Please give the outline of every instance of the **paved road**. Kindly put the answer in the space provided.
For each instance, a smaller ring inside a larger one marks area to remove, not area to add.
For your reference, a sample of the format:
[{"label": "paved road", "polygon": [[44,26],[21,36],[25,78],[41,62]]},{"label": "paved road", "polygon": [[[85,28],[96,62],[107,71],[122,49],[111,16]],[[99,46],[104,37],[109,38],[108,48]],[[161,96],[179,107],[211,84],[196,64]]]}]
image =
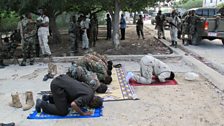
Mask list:
[{"label": "paved road", "polygon": [[[224,46],[222,44],[221,40],[215,40],[211,41],[204,39],[206,40],[201,41],[201,43],[197,46],[189,45],[191,46],[185,46],[183,47],[187,49],[191,52],[195,54],[196,54],[204,59],[206,60],[204,61],[211,63],[218,71],[224,75]],[[145,26],[150,27],[148,28],[154,29],[155,26],[153,25],[151,25],[150,21],[146,21],[145,24]],[[170,34],[169,30],[166,30],[165,33],[168,40],[170,39]],[[182,43],[181,41],[177,42],[181,45]]]}]

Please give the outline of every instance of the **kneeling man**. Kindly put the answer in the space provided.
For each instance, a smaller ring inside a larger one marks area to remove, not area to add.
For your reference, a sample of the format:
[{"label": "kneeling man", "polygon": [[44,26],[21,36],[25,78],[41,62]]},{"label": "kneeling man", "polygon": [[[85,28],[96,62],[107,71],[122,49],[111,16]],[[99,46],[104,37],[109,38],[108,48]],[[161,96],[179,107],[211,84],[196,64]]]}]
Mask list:
[{"label": "kneeling man", "polygon": [[51,103],[49,98],[49,102],[46,101],[46,96],[44,100],[38,99],[37,98],[36,105],[36,110],[37,112],[41,112],[41,110],[46,113],[54,115],[59,115],[64,116],[68,114],[69,113],[69,109],[70,107],[80,114],[81,115],[90,115],[93,113],[86,111],[88,112],[82,112],[81,107],[87,106],[91,108],[98,108],[102,106],[103,104],[103,100],[99,97],[94,95],[94,92],[90,86],[86,84],[80,84],[84,82],[80,82],[66,75],[61,75],[57,77],[52,81],[50,86],[53,98],[53,100]]},{"label": "kneeling man", "polygon": [[167,80],[173,80],[175,76],[173,72],[171,71],[169,66],[163,62],[149,55],[147,55],[142,58],[141,57],[140,66],[140,70],[141,76],[132,74],[133,73],[128,73],[126,80],[129,81],[129,79],[132,79],[138,82],[138,83],[145,84],[150,84],[156,81],[151,78],[154,76],[161,82],[165,82]]}]

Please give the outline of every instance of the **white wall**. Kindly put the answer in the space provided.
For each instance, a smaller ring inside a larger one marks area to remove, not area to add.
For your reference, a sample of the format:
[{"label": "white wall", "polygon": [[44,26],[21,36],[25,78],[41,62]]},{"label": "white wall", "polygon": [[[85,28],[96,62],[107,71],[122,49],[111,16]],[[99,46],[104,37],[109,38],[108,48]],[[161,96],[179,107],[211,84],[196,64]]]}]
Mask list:
[{"label": "white wall", "polygon": [[215,6],[221,3],[224,3],[224,0],[203,0],[203,7],[217,7]]}]

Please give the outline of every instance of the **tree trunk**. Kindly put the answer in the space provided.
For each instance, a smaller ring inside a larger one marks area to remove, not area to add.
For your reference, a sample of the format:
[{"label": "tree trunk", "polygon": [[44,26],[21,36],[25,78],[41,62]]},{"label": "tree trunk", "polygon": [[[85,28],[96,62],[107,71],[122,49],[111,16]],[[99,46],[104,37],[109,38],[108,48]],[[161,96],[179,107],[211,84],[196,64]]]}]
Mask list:
[{"label": "tree trunk", "polygon": [[133,23],[134,24],[136,24],[136,12],[134,12]]},{"label": "tree trunk", "polygon": [[115,0],[115,6],[114,15],[112,16],[113,24],[113,29],[112,40],[114,45],[116,49],[119,49],[120,45],[119,36],[119,14],[121,7],[120,9],[120,4],[118,0]]},{"label": "tree trunk", "polygon": [[53,15],[49,15],[50,24],[49,25],[51,36],[52,34],[53,43],[61,43],[61,37],[56,24],[56,17]]}]

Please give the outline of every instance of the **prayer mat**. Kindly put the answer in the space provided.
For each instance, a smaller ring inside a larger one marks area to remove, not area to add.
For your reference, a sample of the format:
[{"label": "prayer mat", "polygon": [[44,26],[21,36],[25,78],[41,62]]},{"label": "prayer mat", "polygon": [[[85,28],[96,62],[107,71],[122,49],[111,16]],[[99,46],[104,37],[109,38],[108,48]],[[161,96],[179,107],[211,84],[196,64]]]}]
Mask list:
[{"label": "prayer mat", "polygon": [[[98,108],[96,109],[88,109],[89,112],[90,110],[93,114],[89,116],[82,116],[76,112],[71,110],[70,111],[68,115],[64,116],[50,115],[43,112],[39,113],[36,112],[38,111],[32,111],[34,112],[30,114],[27,118],[28,119],[62,119],[77,118],[94,118],[102,116],[102,108]],[[82,111],[87,111],[87,109],[85,108],[83,108]]]},{"label": "prayer mat", "polygon": [[122,67],[120,68],[113,68],[112,71],[112,75],[111,75],[113,80],[112,81],[110,85],[108,85],[108,89],[106,93],[102,94],[97,94],[97,96],[103,97],[104,101],[112,101],[129,100],[138,100],[138,98],[132,86],[128,85],[130,84],[126,82],[125,78],[125,74],[123,69]]},{"label": "prayer mat", "polygon": [[[112,70],[112,74],[111,76],[113,80],[112,81],[110,85],[108,85],[108,89],[106,93],[100,94],[96,93],[96,95],[102,97],[104,101],[112,101],[129,100],[138,100],[137,95],[136,95],[134,90],[132,86],[128,85],[130,84],[126,82],[125,77],[125,73],[122,67],[120,68],[113,68]],[[51,94],[51,91],[42,91],[39,93],[38,94],[42,95],[47,94]]]},{"label": "prayer mat", "polygon": [[177,85],[177,81],[175,80],[167,80],[166,82],[162,82],[156,81],[158,82],[154,82],[151,84],[142,84],[138,83],[134,80],[130,80],[129,82],[131,86],[158,86],[171,85]]}]

